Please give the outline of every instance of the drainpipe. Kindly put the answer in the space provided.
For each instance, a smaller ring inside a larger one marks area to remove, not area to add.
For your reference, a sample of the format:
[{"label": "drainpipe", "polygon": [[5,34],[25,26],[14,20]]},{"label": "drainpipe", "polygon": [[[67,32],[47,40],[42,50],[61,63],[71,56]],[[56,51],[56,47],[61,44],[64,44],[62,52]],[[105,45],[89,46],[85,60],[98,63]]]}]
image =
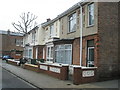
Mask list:
[{"label": "drainpipe", "polygon": [[82,7],[80,3],[78,3],[80,7],[80,66],[82,66],[82,35],[83,27],[83,23],[82,20],[83,22],[82,13]]}]

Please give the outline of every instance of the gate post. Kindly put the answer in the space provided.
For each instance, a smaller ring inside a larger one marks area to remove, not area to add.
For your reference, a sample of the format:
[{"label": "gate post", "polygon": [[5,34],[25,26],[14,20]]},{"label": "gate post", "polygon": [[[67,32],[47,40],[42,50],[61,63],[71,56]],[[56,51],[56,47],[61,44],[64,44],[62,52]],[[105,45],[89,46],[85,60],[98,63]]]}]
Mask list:
[{"label": "gate post", "polygon": [[74,66],[76,67],[72,67],[74,68],[73,75],[73,84],[78,85],[81,83],[81,79],[82,75],[81,73],[82,73],[80,65],[78,68],[78,66]]}]

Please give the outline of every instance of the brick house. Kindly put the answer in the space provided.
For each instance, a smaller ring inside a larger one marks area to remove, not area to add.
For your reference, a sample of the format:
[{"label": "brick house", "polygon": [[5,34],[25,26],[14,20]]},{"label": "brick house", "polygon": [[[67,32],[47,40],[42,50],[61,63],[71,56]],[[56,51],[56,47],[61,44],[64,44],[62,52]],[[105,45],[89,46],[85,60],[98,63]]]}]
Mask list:
[{"label": "brick house", "polygon": [[38,30],[40,33],[38,34],[40,39],[39,42],[42,42],[43,48],[43,52],[41,49],[41,55],[46,61],[48,63],[69,64],[69,74],[68,78],[73,80],[76,84],[94,81],[98,81],[119,78],[120,74],[118,71],[119,66],[118,57],[118,20],[119,3],[117,2],[82,2],[76,4],[61,14],[59,15],[54,19],[44,23],[42,23]]},{"label": "brick house", "polygon": [[23,49],[22,45],[23,47],[23,34],[15,32],[12,32],[8,30],[9,31],[6,31],[0,30],[1,43],[0,46],[2,47],[0,51],[1,51],[0,54],[1,52],[1,56],[8,55],[12,56],[13,58],[18,59],[22,57]]},{"label": "brick house", "polygon": [[[92,2],[87,2],[85,3],[81,3],[82,5],[82,29],[81,28],[80,22],[81,18],[79,18],[81,13],[80,8],[79,10],[79,5],[77,4],[60,15],[59,14],[60,26],[60,39],[55,41],[54,40],[55,50],[55,58],[54,56],[55,62],[62,63],[64,63],[74,65],[79,65],[87,67],[97,67],[97,80],[102,80],[109,79],[113,78],[118,77],[118,3],[116,2],[98,2],[90,3]],[[80,61],[80,46],[81,48],[80,41],[80,31],[82,30],[82,57],[82,61]],[[69,49],[61,49],[61,48],[69,47]],[[67,54],[68,56],[68,57],[66,56]],[[73,25],[70,24],[72,23]]]}]

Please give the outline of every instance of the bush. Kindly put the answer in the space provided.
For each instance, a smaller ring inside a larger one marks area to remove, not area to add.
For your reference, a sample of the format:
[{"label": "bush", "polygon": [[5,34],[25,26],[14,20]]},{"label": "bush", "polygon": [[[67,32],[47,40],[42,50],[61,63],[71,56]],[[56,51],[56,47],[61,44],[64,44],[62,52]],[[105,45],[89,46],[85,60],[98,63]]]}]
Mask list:
[{"label": "bush", "polygon": [[37,61],[41,61],[39,62],[44,63],[45,59],[37,59]]},{"label": "bush", "polygon": [[31,59],[31,64],[37,65],[37,62],[40,61],[42,63],[44,63],[45,59]]},{"label": "bush", "polygon": [[36,59],[31,59],[31,64],[32,64],[36,65],[37,64]]}]

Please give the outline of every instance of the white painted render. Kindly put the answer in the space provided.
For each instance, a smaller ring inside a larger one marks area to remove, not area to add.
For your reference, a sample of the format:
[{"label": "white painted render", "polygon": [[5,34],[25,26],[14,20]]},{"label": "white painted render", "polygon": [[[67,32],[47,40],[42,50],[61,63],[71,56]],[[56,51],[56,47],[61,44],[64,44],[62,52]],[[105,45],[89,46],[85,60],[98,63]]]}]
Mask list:
[{"label": "white painted render", "polygon": [[[54,22],[45,27],[45,32],[43,36],[44,36],[44,43],[47,43],[53,41],[53,38],[59,38],[60,36],[60,21],[58,20]],[[50,35],[50,27],[53,23],[54,28],[51,38]]]}]

